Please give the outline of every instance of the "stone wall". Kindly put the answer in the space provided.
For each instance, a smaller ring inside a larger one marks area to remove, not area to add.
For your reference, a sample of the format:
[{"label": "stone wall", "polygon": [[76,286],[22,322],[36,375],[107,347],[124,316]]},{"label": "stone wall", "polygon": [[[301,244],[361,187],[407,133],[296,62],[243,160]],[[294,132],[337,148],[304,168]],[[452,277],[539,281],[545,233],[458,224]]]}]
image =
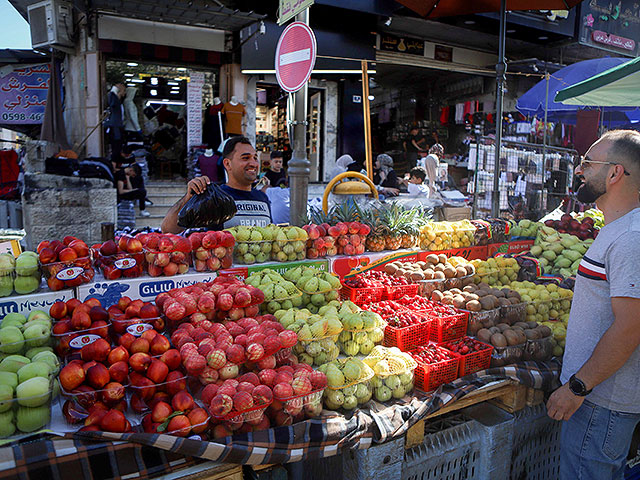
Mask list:
[{"label": "stone wall", "polygon": [[117,222],[116,191],[111,182],[101,179],[69,177],[39,173],[24,173],[24,191],[22,197],[24,227],[27,233],[27,241],[29,248],[34,249],[41,240],[61,239],[67,235],[76,236],[91,245],[101,240],[101,222]]}]

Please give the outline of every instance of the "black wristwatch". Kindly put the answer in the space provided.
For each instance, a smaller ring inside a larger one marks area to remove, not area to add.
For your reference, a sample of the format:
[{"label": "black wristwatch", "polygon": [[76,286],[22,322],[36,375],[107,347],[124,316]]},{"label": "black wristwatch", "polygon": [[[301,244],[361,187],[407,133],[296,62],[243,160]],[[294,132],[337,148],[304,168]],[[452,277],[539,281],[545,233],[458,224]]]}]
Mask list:
[{"label": "black wristwatch", "polygon": [[583,397],[586,396],[592,392],[593,389],[587,390],[586,386],[583,381],[577,378],[575,374],[570,377],[569,382],[569,389],[574,395]]}]

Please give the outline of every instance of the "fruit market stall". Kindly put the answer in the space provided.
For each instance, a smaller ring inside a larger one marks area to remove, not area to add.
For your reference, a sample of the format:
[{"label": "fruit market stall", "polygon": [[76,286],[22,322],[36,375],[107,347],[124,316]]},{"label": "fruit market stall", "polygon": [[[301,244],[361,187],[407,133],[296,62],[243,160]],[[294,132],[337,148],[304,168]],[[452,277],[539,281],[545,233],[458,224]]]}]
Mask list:
[{"label": "fruit market stall", "polygon": [[[431,222],[419,210],[407,212],[393,208],[380,212],[360,212],[359,219],[326,217],[303,227],[241,227],[221,232],[190,232],[183,236],[146,233],[127,235],[89,247],[74,236],[40,244],[36,252],[3,259],[7,286],[0,329],[0,411],[6,466],[0,475],[11,476],[17,467],[29,472],[47,467],[59,472],[96,454],[138,458],[149,478],[159,468],[182,468],[201,459],[234,464],[270,464],[331,457],[343,449],[364,449],[402,438],[414,438],[424,420],[489,399],[511,412],[543,400],[539,395],[556,387],[572,295],[570,279],[597,230],[591,217],[549,223],[490,221]],[[44,278],[25,289],[19,277],[40,275]],[[23,454],[33,447],[60,455]],[[115,475],[128,471],[118,459]]]}]

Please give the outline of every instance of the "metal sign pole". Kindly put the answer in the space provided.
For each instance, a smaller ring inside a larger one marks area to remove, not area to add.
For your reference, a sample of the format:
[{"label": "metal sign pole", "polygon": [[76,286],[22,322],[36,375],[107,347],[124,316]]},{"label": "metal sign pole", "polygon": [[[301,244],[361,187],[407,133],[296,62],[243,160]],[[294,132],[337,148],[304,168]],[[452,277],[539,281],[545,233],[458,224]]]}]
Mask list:
[{"label": "metal sign pole", "polygon": [[[307,158],[306,145],[307,108],[308,82],[294,94],[293,138],[289,140],[293,148],[292,157],[288,164],[288,172],[290,179],[290,224],[300,226],[306,222],[308,197],[308,188],[310,169],[310,162]],[[296,16],[296,21],[308,24],[309,20],[309,10],[308,8]]]},{"label": "metal sign pole", "polygon": [[496,104],[496,124],[495,147],[494,171],[492,201],[492,216],[497,219],[500,215],[500,205],[501,195],[499,190],[500,170],[500,159],[502,143],[502,129],[503,123],[502,119],[503,111],[504,84],[506,79],[505,47],[506,27],[506,0],[501,0],[500,22],[499,43],[499,57],[496,66],[497,87]]},{"label": "metal sign pole", "polygon": [[362,75],[362,85],[363,95],[362,100],[363,108],[364,128],[365,150],[365,167],[367,172],[367,176],[371,179],[373,179],[373,162],[372,157],[371,134],[370,112],[369,91],[369,79],[366,59],[361,61]]}]

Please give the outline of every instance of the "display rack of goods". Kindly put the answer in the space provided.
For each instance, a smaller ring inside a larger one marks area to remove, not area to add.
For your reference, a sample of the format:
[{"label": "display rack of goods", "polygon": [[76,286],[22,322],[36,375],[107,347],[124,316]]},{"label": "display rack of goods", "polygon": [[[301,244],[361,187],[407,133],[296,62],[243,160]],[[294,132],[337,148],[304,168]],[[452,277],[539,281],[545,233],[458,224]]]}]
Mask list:
[{"label": "display rack of goods", "polygon": [[361,360],[355,357],[348,357],[343,359],[338,359],[326,364],[320,366],[318,370],[326,374],[327,382],[327,387],[324,392],[324,404],[327,409],[332,410],[338,410],[341,408],[348,411],[366,403],[372,398],[373,390],[370,381],[374,374],[373,370]]},{"label": "display rack of goods", "polygon": [[521,219],[517,224],[513,224],[510,229],[511,234],[512,238],[516,238],[516,237],[529,239],[533,239],[536,237],[538,230],[543,224],[539,222],[535,222],[527,219]]},{"label": "display rack of goods", "polygon": [[259,372],[259,376],[262,382],[273,388],[274,402],[267,408],[266,415],[270,420],[273,426],[289,425],[305,418],[316,418],[322,413],[322,397],[327,384],[327,378],[324,373],[313,369],[308,364],[295,364],[290,366],[282,366],[277,369]]},{"label": "display rack of goods", "polygon": [[573,294],[571,290],[559,287],[556,283],[540,284],[536,284],[526,281],[524,282],[512,282],[510,286],[519,293],[523,301],[527,302],[526,311],[526,320],[540,323],[552,320],[558,320],[566,325],[569,316]]},{"label": "display rack of goods", "polygon": [[165,328],[165,319],[161,317],[160,312],[155,304],[137,299],[132,301],[129,297],[124,296],[120,298],[117,304],[110,306],[107,310],[111,323],[114,343],[118,343],[119,337],[127,333],[135,337],[141,336],[146,330],[153,329],[158,332],[163,332]]},{"label": "display rack of goods", "polygon": [[[580,240],[595,239],[603,223],[604,218],[600,211],[600,226],[596,226],[596,218],[589,215],[584,215],[580,216],[580,220],[577,218],[573,218],[571,214],[563,214],[560,220],[548,220],[543,223],[548,228],[554,229],[557,233],[564,234],[570,234],[577,237]],[[590,212],[594,212],[593,208]]]},{"label": "display rack of goods", "polygon": [[223,259],[226,266],[229,264],[229,259],[233,258],[233,251],[235,243],[235,239],[231,233],[227,231],[209,231],[205,232],[193,232],[188,237],[191,247],[193,257],[192,260],[195,270],[199,272],[215,272],[222,268],[228,268],[223,266]]},{"label": "display rack of goods", "polygon": [[428,335],[429,340],[433,342],[443,342],[456,340],[464,336],[467,330],[467,326],[468,314],[451,306],[435,302],[431,302],[426,312],[428,324],[429,324]]},{"label": "display rack of goods", "polygon": [[448,250],[452,248],[452,244],[453,228],[446,222],[429,222],[421,228],[421,236],[420,247],[422,250],[433,251],[437,251]]},{"label": "display rack of goods", "polygon": [[285,271],[282,277],[286,280],[295,283],[296,287],[302,292],[301,307],[306,308],[315,314],[321,306],[325,305],[334,300],[338,300],[341,283],[339,278],[335,275],[313,267],[300,266],[293,269]]},{"label": "display rack of goods", "polygon": [[144,266],[145,254],[144,256],[142,242],[137,238],[126,235],[122,235],[114,241],[110,240],[105,242],[96,248],[92,247],[94,250],[94,258],[95,266],[101,270],[106,280],[115,280],[122,277],[129,278],[136,278],[142,275],[146,270]]},{"label": "display rack of goods", "polygon": [[38,349],[50,348],[51,342],[51,331],[52,323],[51,318],[46,312],[39,310],[33,310],[26,316],[22,314],[14,312],[9,313],[3,317],[0,323],[0,353],[2,356],[11,355],[26,355]]},{"label": "display rack of goods", "polygon": [[274,238],[277,232],[277,227],[274,225],[269,225],[265,227],[249,227],[243,226],[233,227],[227,230],[235,238],[235,245],[233,253],[233,259],[235,264],[244,264],[265,263],[271,258],[271,254]]},{"label": "display rack of goods", "polygon": [[574,235],[567,233],[560,233],[552,228],[544,226],[540,228],[533,247],[530,250],[530,254],[537,259],[544,269],[544,272],[567,277],[573,276],[577,273],[578,267],[585,253],[593,242],[593,238],[588,238],[582,239]]},{"label": "display rack of goods", "polygon": [[340,292],[341,299],[348,300],[360,305],[366,303],[378,302],[383,299],[386,289],[380,279],[384,275],[391,278],[383,272],[370,270],[344,280]]},{"label": "display rack of goods", "polygon": [[341,353],[350,356],[354,356],[359,354],[368,355],[373,349],[375,345],[381,343],[384,338],[384,329],[386,326],[386,322],[382,320],[380,315],[371,311],[363,310],[351,313],[342,309],[338,314],[344,328],[338,338],[338,343]]},{"label": "display rack of goods", "polygon": [[447,222],[453,231],[451,238],[451,248],[456,249],[469,247],[475,245],[475,240],[474,236],[476,228],[469,220],[459,220],[461,221]]},{"label": "display rack of goods", "polygon": [[101,305],[100,301],[94,298],[89,298],[83,303],[76,299],[71,299],[66,302],[58,301],[54,302],[50,308],[49,314],[55,321],[52,328],[52,334],[55,352],[62,358],[69,356],[78,357],[83,348],[96,348],[95,342],[104,359],[110,349],[110,341],[111,324],[108,311]]},{"label": "display rack of goods", "polygon": [[362,255],[365,251],[366,240],[371,228],[367,225],[355,221],[353,222],[339,222],[334,225],[330,225],[327,223],[304,225],[302,228],[308,233],[308,239],[306,245],[306,257],[312,259],[338,255],[342,254],[347,255]]},{"label": "display rack of goods", "polygon": [[501,366],[511,364],[519,361],[523,359],[524,351],[527,341],[528,336],[533,334],[529,331],[530,325],[519,322],[512,326],[502,323],[486,328],[482,328],[475,333],[478,340],[494,347],[491,358],[491,366]]},{"label": "display rack of goods", "polygon": [[174,327],[184,321],[190,320],[198,322],[206,319],[211,321],[229,319],[234,320],[258,315],[259,311],[258,305],[264,301],[264,296],[261,290],[245,283],[236,277],[229,275],[220,275],[212,282],[196,284],[178,289],[173,289],[168,292],[159,294],[155,300],[156,305],[169,322],[170,326]]},{"label": "display rack of goods", "polygon": [[21,295],[37,292],[39,290],[41,282],[41,275],[38,263],[38,255],[36,252],[26,251],[20,254],[17,258],[10,252],[0,254],[0,297],[10,296],[14,293]]},{"label": "display rack of goods", "polygon": [[382,346],[378,346],[362,361],[373,370],[374,374],[370,381],[371,386],[373,389],[373,398],[380,402],[385,402],[391,399],[400,399],[413,390],[414,384],[414,371],[417,367],[417,363],[409,354],[405,353],[394,347],[388,348]]},{"label": "display rack of goods", "polygon": [[424,261],[412,262],[404,262],[396,261],[385,265],[385,272],[396,277],[403,277],[417,286],[417,291],[413,292],[407,291],[403,292],[399,289],[395,296],[396,299],[405,294],[413,294],[430,295],[433,290],[446,290],[450,288],[461,287],[472,282],[471,276],[475,273],[475,267],[462,257],[448,257],[443,254],[428,254]]},{"label": "display rack of goods", "polygon": [[304,260],[306,257],[306,243],[308,239],[308,234],[304,229],[294,226],[278,227],[273,243],[271,251],[271,260],[281,262],[287,262]]},{"label": "display rack of goods", "polygon": [[490,224],[483,220],[470,220],[470,223],[475,227],[474,236],[474,245],[479,246],[485,246],[492,242],[491,233],[491,228]]},{"label": "display rack of goods", "polygon": [[159,433],[182,437],[191,437],[196,436],[203,440],[208,438],[206,435],[209,429],[210,416],[208,411],[197,403],[194,399],[191,394],[184,390],[174,394],[170,401],[159,400],[155,402],[151,411],[143,417],[140,425],[142,430],[146,433]]},{"label": "display rack of goods", "polygon": [[493,347],[489,345],[469,337],[465,337],[455,342],[447,342],[440,345],[442,347],[459,355],[459,365],[458,376],[462,377],[476,372],[488,368],[490,364]]},{"label": "display rack of goods", "polygon": [[51,350],[38,353],[31,358],[20,355],[9,355],[0,362],[0,438],[6,438],[19,433],[30,433],[44,428],[49,424],[51,416],[51,402],[57,395],[54,386],[54,381],[58,368],[57,358]]},{"label": "display rack of goods", "polygon": [[490,224],[491,236],[491,243],[505,243],[509,241],[511,237],[510,228],[511,224],[509,221],[499,218],[490,218],[485,221]]},{"label": "display rack of goods", "polygon": [[61,242],[57,240],[40,242],[37,249],[41,271],[46,279],[49,288],[53,291],[58,291],[67,288],[73,288],[92,281],[95,273],[93,268],[89,249],[85,242],[74,237],[68,236]]},{"label": "display rack of goods", "polygon": [[264,298],[263,302],[260,306],[261,312],[267,312],[272,314],[279,310],[285,310],[302,305],[302,293],[292,281],[285,280],[279,273],[269,269],[265,269],[260,271],[252,273],[245,281],[247,285],[254,287],[262,291]]},{"label": "display rack of goods", "polygon": [[[186,238],[172,234],[149,233],[136,235],[142,244],[147,272],[151,277],[166,276],[170,276],[187,273],[191,262],[191,242]],[[232,265],[232,260],[231,256],[225,256],[223,268],[228,268]]]},{"label": "display rack of goods", "polygon": [[424,346],[420,346],[410,352],[409,353],[418,364],[414,372],[415,378],[415,384],[418,389],[425,392],[431,391],[443,384],[449,383],[458,377],[459,359],[458,355],[442,347],[431,344]]},{"label": "display rack of goods", "polygon": [[340,306],[338,302],[334,301],[329,304],[320,308],[318,314],[313,314],[305,309],[295,309],[283,310],[276,312],[276,317],[284,328],[297,333],[297,344],[293,347],[293,351],[301,363],[319,366],[336,359],[340,352],[337,342],[343,327],[339,317],[338,308],[345,313],[356,313],[358,307],[354,304]]},{"label": "display rack of goods", "polygon": [[409,351],[417,346],[425,344],[428,340],[429,332],[429,323],[426,312],[417,312],[406,309],[402,309],[389,317],[385,318],[387,325],[384,332],[384,346],[389,347],[396,347],[403,351]]}]

